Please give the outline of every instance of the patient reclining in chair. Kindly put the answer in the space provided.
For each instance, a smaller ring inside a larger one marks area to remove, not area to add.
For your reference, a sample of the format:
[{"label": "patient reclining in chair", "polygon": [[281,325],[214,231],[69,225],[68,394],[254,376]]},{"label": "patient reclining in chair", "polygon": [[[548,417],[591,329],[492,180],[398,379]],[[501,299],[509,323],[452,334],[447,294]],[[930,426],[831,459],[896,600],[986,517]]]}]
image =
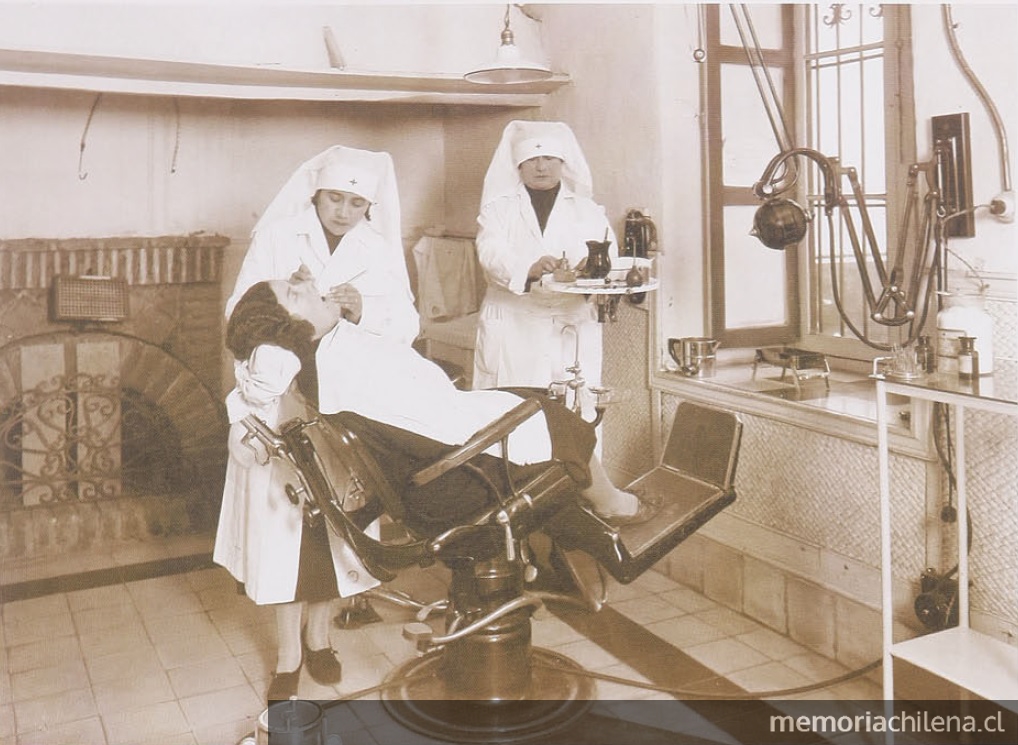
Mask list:
[{"label": "patient reclining in chair", "polygon": [[[594,454],[596,435],[592,425],[542,392],[529,389],[461,391],[439,367],[410,349],[365,332],[340,316],[339,309],[319,295],[313,283],[296,278],[254,284],[236,305],[227,330],[227,345],[236,357],[236,387],[227,400],[234,434],[245,427],[277,456],[282,446],[299,475],[300,488],[285,486],[291,502],[330,503],[327,537],[319,521],[317,543],[333,554],[325,575],[305,570],[305,555],[310,533],[299,541],[299,573],[295,556],[281,561],[273,540],[255,531],[243,508],[223,508],[214,559],[232,572],[256,603],[290,603],[308,581],[331,585],[342,597],[357,594],[391,578],[399,568],[440,558],[502,556],[513,564],[523,547],[517,538],[542,529],[561,551],[586,553],[620,582],[630,582],[733,499],[734,452],[722,440],[738,441],[739,424],[713,418],[723,412],[676,417],[663,465],[633,484],[646,498],[615,488]],[[273,573],[289,573],[289,589],[260,591],[246,586],[261,575],[242,559],[253,549],[272,552]],[[366,524],[384,511],[401,523],[414,541],[385,546],[366,536]],[[302,511],[277,497],[270,519],[301,523]],[[369,480],[363,508],[343,503],[362,475],[377,472]],[[497,591],[493,597],[498,618],[520,606]],[[322,461],[332,450],[341,466],[332,473]],[[353,464],[346,459],[363,448],[372,455]],[[301,439],[305,428],[318,432],[316,443]],[[305,401],[305,409],[283,410],[293,400]],[[240,442],[231,442],[231,468],[239,450]],[[311,419],[324,420],[325,428],[312,428]],[[289,419],[278,436],[270,429]]]},{"label": "patient reclining in chair", "polygon": [[[542,409],[508,436],[508,459],[519,468],[552,460],[563,463],[592,508],[602,516],[614,518],[634,515],[641,504],[636,496],[614,488],[593,452],[596,436],[593,427],[570,410],[536,392],[525,390],[464,391],[457,389],[440,368],[410,348],[368,333],[340,317],[339,308],[320,296],[312,282],[295,279],[265,282],[250,289],[238,304],[228,326],[227,345],[242,364],[236,390],[232,393],[231,420],[250,411],[251,402],[271,402],[294,382],[304,398],[324,416],[347,412],[362,419],[360,428],[389,443],[393,450],[417,461],[437,458],[444,449],[466,442],[476,432],[516,407],[522,398],[538,397]],[[470,492],[448,495],[445,488],[432,494],[411,494],[410,499],[454,497],[457,501],[456,512],[470,513]],[[448,503],[431,509],[421,503],[419,512],[449,509]],[[237,406],[237,399],[244,399],[250,406]],[[497,444],[490,454],[499,455]],[[400,461],[394,454],[392,467]]]}]

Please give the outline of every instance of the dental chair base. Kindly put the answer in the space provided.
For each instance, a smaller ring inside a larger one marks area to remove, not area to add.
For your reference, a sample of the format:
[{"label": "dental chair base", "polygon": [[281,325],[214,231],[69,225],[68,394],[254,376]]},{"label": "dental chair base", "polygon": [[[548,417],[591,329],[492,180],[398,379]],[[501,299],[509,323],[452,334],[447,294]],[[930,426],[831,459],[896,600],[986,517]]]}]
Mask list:
[{"label": "dental chair base", "polygon": [[502,743],[522,742],[559,730],[587,712],[596,696],[592,679],[575,674],[583,669],[566,656],[532,646],[530,617],[535,603],[513,602],[524,596],[524,564],[520,559],[510,560],[503,554],[484,561],[463,555],[443,559],[452,571],[450,611],[447,615],[447,634],[454,637],[457,630],[482,621],[479,628],[395,669],[387,678],[382,701],[392,717],[409,728],[432,737],[467,743],[493,742]]}]

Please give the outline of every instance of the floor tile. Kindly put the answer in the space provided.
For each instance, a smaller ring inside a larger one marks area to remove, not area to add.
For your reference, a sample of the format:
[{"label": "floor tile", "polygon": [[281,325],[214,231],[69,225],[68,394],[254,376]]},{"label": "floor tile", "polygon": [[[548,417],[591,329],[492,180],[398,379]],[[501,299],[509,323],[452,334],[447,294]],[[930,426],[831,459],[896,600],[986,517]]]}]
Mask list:
[{"label": "floor tile", "polygon": [[736,611],[720,606],[694,613],[693,617],[723,631],[730,636],[751,632],[761,627],[760,624]]},{"label": "floor tile", "polygon": [[670,618],[674,618],[686,614],[680,608],[656,597],[644,597],[618,602],[612,602],[611,606],[634,621],[643,625]]},{"label": "floor tile", "polygon": [[122,651],[104,655],[95,655],[86,657],[85,662],[92,683],[96,684],[114,681],[123,677],[125,671],[130,671],[131,677],[140,677],[162,673],[164,669],[154,647],[146,643],[132,645],[125,645]]},{"label": "floor tile", "polygon": [[647,630],[679,649],[683,649],[703,643],[723,638],[727,634],[690,615],[680,617],[647,624]]},{"label": "floor tile", "polygon": [[684,648],[686,653],[719,674],[724,675],[734,671],[761,664],[767,661],[767,657],[761,653],[742,643],[733,639],[726,638]]},{"label": "floor tile", "polygon": [[66,691],[24,701],[19,701],[14,704],[14,711],[18,732],[22,733],[45,729],[50,729],[83,719],[95,718],[99,713],[90,686],[78,689]]},{"label": "floor tile", "polygon": [[142,624],[138,621],[114,626],[104,630],[79,635],[79,642],[83,654],[86,659],[103,656],[141,647],[152,647],[151,641]]},{"label": "floor tile", "polygon": [[9,703],[4,704],[0,704],[0,738],[12,737],[16,729],[16,725],[13,705]]},{"label": "floor tile", "polygon": [[7,645],[14,646],[39,641],[44,641],[65,636],[72,636],[77,632],[69,609],[53,615],[28,619],[21,621],[5,622],[5,639]]},{"label": "floor tile", "polygon": [[247,716],[253,720],[265,707],[264,697],[256,694],[250,685],[245,683],[241,685],[201,694],[180,699],[179,703],[192,729],[199,729],[229,722],[235,722],[240,716]]},{"label": "floor tile", "polygon": [[106,730],[108,745],[136,745],[141,741],[165,742],[177,736],[189,734],[191,730],[190,725],[184,715],[178,702],[174,700],[132,710],[103,715],[102,720]]},{"label": "floor tile", "polygon": [[158,672],[135,676],[126,676],[94,684],[93,689],[98,709],[105,716],[177,700],[166,672],[159,670]]},{"label": "floor tile", "polygon": [[107,608],[89,608],[75,611],[73,615],[75,624],[78,634],[85,635],[107,632],[110,628],[122,625],[134,624],[140,622],[141,618],[133,605],[114,605]]},{"label": "floor tile", "polygon": [[83,660],[73,659],[59,665],[29,670],[24,672],[11,674],[12,699],[15,703],[66,691],[84,688],[90,684]]},{"label": "floor tile", "polygon": [[194,636],[176,636],[165,642],[155,641],[155,647],[156,651],[163,665],[167,670],[199,663],[203,661],[224,658],[232,656],[229,648],[216,631],[212,630],[200,635]]},{"label": "floor tile", "polygon": [[31,599],[20,600],[4,603],[0,608],[4,624],[9,628],[12,625],[35,622],[52,618],[58,616],[69,616],[70,610],[66,597],[63,593]]},{"label": "floor tile", "polygon": [[683,586],[662,593],[658,596],[663,600],[672,604],[684,611],[688,613],[695,613],[714,608],[719,607],[718,604],[693,590]]},{"label": "floor tile", "polygon": [[66,660],[82,658],[82,653],[77,636],[63,636],[48,640],[42,640],[20,645],[11,646],[7,651],[7,668],[10,673],[16,673],[38,668],[55,666]]},{"label": "floor tile", "polygon": [[175,668],[167,671],[173,689],[179,699],[209,692],[249,684],[242,668],[235,658],[228,657],[219,659],[201,661],[193,665]]},{"label": "floor tile", "polygon": [[67,723],[43,730],[36,730],[18,735],[17,745],[68,745],[72,742],[76,745],[106,745],[107,741],[102,723],[98,717],[89,718]]},{"label": "floor tile", "polygon": [[72,612],[95,608],[106,609],[116,606],[132,605],[132,599],[124,584],[114,584],[70,592],[66,595],[69,606]]},{"label": "floor tile", "polygon": [[747,633],[738,634],[736,638],[751,647],[765,654],[773,660],[782,660],[794,656],[805,654],[808,650],[787,637],[767,628],[761,626]]},{"label": "floor tile", "polygon": [[[726,677],[745,689],[755,692],[773,691],[778,692],[788,689],[796,688],[809,684],[809,679],[800,673],[776,661],[771,661],[759,665],[728,673]],[[792,694],[775,696],[779,698],[785,698]]]}]

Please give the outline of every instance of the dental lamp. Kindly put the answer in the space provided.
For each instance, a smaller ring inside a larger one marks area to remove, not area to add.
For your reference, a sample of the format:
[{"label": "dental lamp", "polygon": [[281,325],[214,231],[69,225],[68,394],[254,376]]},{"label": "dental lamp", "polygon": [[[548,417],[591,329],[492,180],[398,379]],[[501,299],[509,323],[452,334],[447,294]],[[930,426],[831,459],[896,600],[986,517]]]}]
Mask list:
[{"label": "dental lamp", "polygon": [[[841,303],[836,271],[834,213],[839,212],[852,248],[869,317],[878,324],[891,327],[914,323],[913,334],[918,334],[928,310],[932,293],[931,274],[939,256],[941,236],[940,223],[944,216],[941,183],[954,166],[950,144],[937,141],[934,146],[934,156],[930,161],[911,165],[909,170],[904,218],[896,249],[888,268],[880,251],[855,168],[843,166],[838,159],[808,148],[793,148],[782,151],[771,160],[753,189],[756,196],[764,201],[755,214],[751,233],[770,249],[784,250],[799,243],[805,236],[812,220],[811,214],[796,202],[780,195],[795,186],[796,177],[783,178],[791,169],[784,168],[791,159],[803,157],[818,165],[823,185],[823,208],[829,227],[830,264],[834,299],[841,317],[856,336],[871,346],[884,348],[870,340],[852,323]],[[906,270],[909,226],[918,221],[910,270]],[[923,175],[928,186],[919,215],[918,175]],[[862,239],[852,214],[852,206],[858,211],[862,226]],[[851,192],[851,200],[840,187],[842,178],[847,179]],[[876,277],[875,285],[868,264],[872,264]]]}]

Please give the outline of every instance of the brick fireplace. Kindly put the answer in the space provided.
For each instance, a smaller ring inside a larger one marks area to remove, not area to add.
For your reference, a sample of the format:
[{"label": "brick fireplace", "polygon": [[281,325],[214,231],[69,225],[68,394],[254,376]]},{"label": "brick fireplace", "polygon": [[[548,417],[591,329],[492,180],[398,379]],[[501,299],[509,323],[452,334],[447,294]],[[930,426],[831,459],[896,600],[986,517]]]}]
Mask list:
[{"label": "brick fireplace", "polygon": [[[29,239],[0,241],[0,562],[109,548],[111,544],[214,531],[225,469],[227,428],[221,383],[222,335],[221,269],[228,238],[200,233],[182,236],[47,240]],[[109,276],[126,294],[125,313],[117,320],[93,320],[86,297],[83,319],[55,320],[66,316],[54,312],[54,285],[58,278]]]}]

